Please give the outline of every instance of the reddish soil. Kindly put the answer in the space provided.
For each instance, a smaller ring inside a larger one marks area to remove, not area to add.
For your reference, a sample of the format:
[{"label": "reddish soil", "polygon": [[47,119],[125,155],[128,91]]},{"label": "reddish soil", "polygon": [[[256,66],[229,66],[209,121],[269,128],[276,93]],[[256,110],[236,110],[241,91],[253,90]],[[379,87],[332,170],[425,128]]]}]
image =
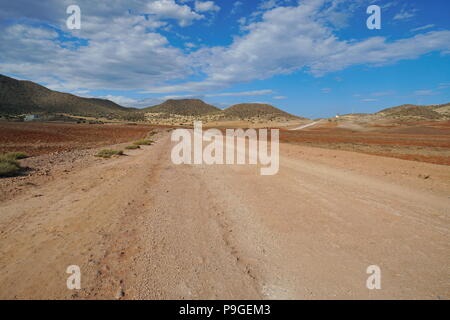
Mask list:
[{"label": "reddish soil", "polygon": [[305,130],[293,131],[285,130],[281,130],[280,139],[283,142],[334,149],[339,149],[410,160],[439,164],[450,165],[450,121],[443,122],[419,122],[397,125],[370,125],[367,131],[359,131],[342,128],[334,127],[330,124],[326,124]]},{"label": "reddish soil", "polygon": [[152,130],[153,126],[143,125],[109,124],[78,124],[56,123],[32,123],[10,122],[0,122],[0,153],[16,151],[23,151],[33,156],[77,149],[83,149],[127,142],[145,137]]}]

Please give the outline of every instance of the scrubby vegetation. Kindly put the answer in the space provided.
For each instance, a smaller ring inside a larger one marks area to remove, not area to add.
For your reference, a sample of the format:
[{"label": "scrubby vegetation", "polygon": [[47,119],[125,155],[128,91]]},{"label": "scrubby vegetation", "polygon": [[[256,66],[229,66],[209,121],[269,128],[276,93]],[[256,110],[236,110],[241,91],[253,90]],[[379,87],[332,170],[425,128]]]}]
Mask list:
[{"label": "scrubby vegetation", "polygon": [[133,145],[138,145],[136,146],[143,145],[151,145],[155,142],[152,140],[146,139],[142,139],[140,140],[139,140],[133,143]]},{"label": "scrubby vegetation", "polygon": [[18,172],[21,168],[19,164],[16,160],[11,159],[4,156],[0,156],[0,177],[10,176]]},{"label": "scrubby vegetation", "polygon": [[11,160],[17,160],[24,159],[30,157],[24,152],[12,152],[1,156]]},{"label": "scrubby vegetation", "polygon": [[21,169],[19,162],[16,160],[27,158],[28,156],[26,153],[22,152],[13,152],[2,155],[0,155],[0,177],[11,176],[19,172]]},{"label": "scrubby vegetation", "polygon": [[121,150],[116,150],[106,149],[102,149],[104,150],[100,150],[95,156],[97,157],[106,158],[110,158],[111,156],[118,155],[123,155],[123,151]]},{"label": "scrubby vegetation", "polygon": [[150,113],[154,113],[173,114],[189,116],[198,116],[220,112],[221,110],[214,106],[208,104],[198,99],[180,99],[176,100],[174,99],[170,99],[158,105],[142,109],[143,112]]},{"label": "scrubby vegetation", "polygon": [[223,111],[224,117],[226,119],[260,119],[264,121],[268,120],[271,121],[277,118],[282,119],[299,119],[299,117],[290,114],[272,106],[273,105],[254,103],[243,103],[234,105],[228,108]]},{"label": "scrubby vegetation", "polygon": [[130,150],[140,149],[139,148],[141,147],[138,145],[130,145],[126,147],[125,148],[125,149]]}]

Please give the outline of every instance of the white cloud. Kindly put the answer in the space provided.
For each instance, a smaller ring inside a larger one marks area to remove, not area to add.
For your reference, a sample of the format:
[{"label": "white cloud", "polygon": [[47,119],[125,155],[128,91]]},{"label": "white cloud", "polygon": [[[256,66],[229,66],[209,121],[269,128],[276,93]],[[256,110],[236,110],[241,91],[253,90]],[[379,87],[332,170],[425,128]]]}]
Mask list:
[{"label": "white cloud", "polygon": [[157,17],[161,19],[173,19],[177,20],[180,26],[187,26],[191,24],[195,20],[199,20],[204,18],[204,17],[191,10],[191,8],[187,5],[179,5],[173,0],[158,0],[148,3],[146,9],[146,13],[154,14]]},{"label": "white cloud", "polygon": [[375,99],[367,98],[368,99],[363,99],[360,101],[365,102],[375,102],[379,100]]},{"label": "white cloud", "polygon": [[[183,54],[181,50],[169,46],[167,39],[158,33],[146,31],[149,22],[144,17],[130,16],[115,18],[111,21],[107,19],[85,17],[84,27],[80,31],[85,35],[90,36],[88,45],[82,46],[73,50],[64,48],[58,40],[48,39],[53,33],[42,27],[34,27],[23,25],[13,25],[4,29],[0,36],[0,50],[2,54],[0,68],[4,73],[17,74],[29,79],[48,84],[54,89],[60,90],[91,89],[132,89],[181,78],[192,73],[189,67],[189,58]],[[36,38],[37,35],[44,35],[40,38]]]},{"label": "white cloud", "polygon": [[429,25],[426,25],[419,27],[411,29],[410,31],[413,32],[429,29],[434,27],[436,25],[432,24],[427,24]]},{"label": "white cloud", "polygon": [[242,17],[237,20],[239,24],[241,27],[245,25],[247,22],[247,21],[246,17]]},{"label": "white cloud", "polygon": [[400,12],[395,15],[393,19],[396,20],[406,20],[411,18],[415,16],[415,10],[408,11],[404,9],[403,8]]},{"label": "white cloud", "polygon": [[275,91],[268,89],[266,89],[264,90],[247,91],[243,92],[230,92],[211,94],[206,94],[203,96],[210,97],[215,97],[234,96],[256,96],[273,94],[274,92]]},{"label": "white cloud", "polygon": [[284,96],[274,96],[273,99],[280,100],[286,99],[288,97]]},{"label": "white cloud", "polygon": [[389,9],[389,8],[394,6],[398,4],[397,3],[396,1],[391,1],[393,2],[389,2],[382,5],[381,6],[382,9],[385,10]]},{"label": "white cloud", "polygon": [[[339,5],[346,3],[346,9],[356,2],[343,0],[305,0],[298,3],[294,1],[279,1],[278,5],[293,4],[288,6],[273,7],[273,2],[264,2],[265,10],[257,20],[249,23],[245,20],[245,33],[233,38],[233,42],[227,46],[208,47],[204,45],[195,50],[180,49],[172,46],[164,35],[159,33],[159,28],[173,26],[166,19],[173,20],[183,27],[204,18],[189,6],[173,0],[145,0],[115,1],[113,6],[110,1],[97,1],[77,0],[82,10],[82,29],[69,33],[87,42],[81,46],[75,41],[61,43],[56,32],[49,28],[17,24],[6,26],[0,34],[0,70],[49,85],[61,90],[106,89],[136,89],[154,93],[200,92],[224,89],[235,84],[300,71],[309,73],[317,77],[355,65],[377,66],[391,64],[403,59],[414,59],[433,51],[450,52],[450,31],[446,30],[423,33],[407,38],[392,41],[382,37],[372,37],[362,40],[342,40],[336,34],[336,25],[344,23],[349,13]],[[31,18],[49,23],[65,32],[65,1],[49,0],[42,3],[16,0],[17,6],[10,2],[3,3],[0,17]],[[205,77],[203,81],[194,82],[185,80],[196,73]],[[328,15],[330,8],[341,17]],[[137,14],[152,14],[149,19]],[[197,1],[205,4],[210,1]]]},{"label": "white cloud", "polygon": [[331,92],[331,88],[321,88],[321,92],[325,94],[327,94]]},{"label": "white cloud", "polygon": [[243,2],[241,1],[235,1],[231,10],[231,14],[235,14],[239,11],[243,4]]},{"label": "white cloud", "polygon": [[277,0],[262,0],[259,6],[260,9],[264,10],[268,10],[273,8],[279,5],[279,1]]},{"label": "white cloud", "polygon": [[[378,97],[389,96],[395,94],[395,91],[393,90],[387,90],[385,91],[381,91],[375,92],[368,94],[363,94],[365,95],[369,95],[374,97]],[[368,102],[378,101],[378,99],[370,98],[366,98],[368,99],[361,99],[361,101]],[[353,94],[352,96],[355,98],[359,98],[363,96],[362,94]]]},{"label": "white cloud", "polygon": [[122,96],[106,95],[107,96],[102,96],[99,98],[110,100],[120,105],[125,106],[135,106],[138,101],[135,99],[134,99],[127,97]]},{"label": "white cloud", "polygon": [[322,6],[332,2],[325,0],[316,1],[304,1],[294,7],[279,7],[268,11],[263,14],[261,21],[252,23],[245,27],[249,31],[242,36],[236,37],[230,46],[224,47],[203,48],[192,54],[192,58],[201,62],[201,70],[208,76],[203,81],[151,88],[149,92],[162,93],[176,91],[199,91],[219,89],[236,83],[269,78],[275,75],[288,74],[298,70],[303,70],[317,76],[321,76],[327,73],[342,70],[350,66],[359,65],[381,66],[394,63],[400,60],[417,58],[426,53],[434,51],[450,51],[450,31],[438,31],[419,34],[414,37],[390,41],[383,37],[373,37],[362,40],[347,41],[338,39],[323,13]]},{"label": "white cloud", "polygon": [[220,11],[220,7],[216,5],[213,1],[200,1],[196,0],[195,3],[195,10],[199,12],[218,11]]},{"label": "white cloud", "polygon": [[375,92],[370,95],[374,96],[387,96],[395,94],[395,91],[391,90],[387,90],[389,91],[383,91]]},{"label": "white cloud", "polygon": [[414,92],[414,95],[419,96],[428,96],[435,95],[435,92],[432,90],[418,90]]}]

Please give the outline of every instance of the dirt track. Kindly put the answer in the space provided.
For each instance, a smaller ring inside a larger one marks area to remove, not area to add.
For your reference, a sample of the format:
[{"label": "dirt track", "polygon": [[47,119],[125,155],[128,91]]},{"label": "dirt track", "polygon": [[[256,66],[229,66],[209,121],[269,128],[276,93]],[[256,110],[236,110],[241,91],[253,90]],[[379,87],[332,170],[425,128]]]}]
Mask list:
[{"label": "dirt track", "polygon": [[[0,204],[0,298],[157,298],[193,298],[282,298],[293,299],[336,298],[406,298],[449,299],[449,251],[450,167],[374,156],[350,152],[281,144],[280,172],[274,176],[260,176],[256,166],[174,166],[170,160],[170,136],[166,132],[160,135],[155,145],[127,153],[129,156],[95,162],[86,168],[63,175],[28,192]],[[66,267],[74,264],[80,266],[82,273],[82,291],[71,291],[66,288]],[[366,268],[373,264],[381,266],[382,290],[367,290],[366,285]]]}]

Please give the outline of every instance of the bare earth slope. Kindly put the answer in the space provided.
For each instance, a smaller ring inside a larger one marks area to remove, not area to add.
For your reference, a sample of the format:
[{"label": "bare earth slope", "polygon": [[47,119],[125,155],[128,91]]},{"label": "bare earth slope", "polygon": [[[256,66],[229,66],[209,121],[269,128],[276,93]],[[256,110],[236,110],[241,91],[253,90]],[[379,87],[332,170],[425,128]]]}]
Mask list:
[{"label": "bare earth slope", "polygon": [[[156,144],[115,159],[97,161],[83,169],[72,172],[13,199],[2,202],[0,208],[0,298],[208,298],[390,298],[413,298],[440,299],[449,298],[449,249],[450,167],[341,151],[281,144],[280,172],[274,176],[260,176],[256,166],[174,166],[170,160],[170,137],[167,132],[159,136]],[[66,267],[73,264],[80,265],[82,272],[82,290],[77,292],[66,289]],[[373,291],[366,289],[366,268],[373,264],[380,265],[382,273],[382,289]],[[427,180],[417,178],[419,173],[431,175]]]}]

